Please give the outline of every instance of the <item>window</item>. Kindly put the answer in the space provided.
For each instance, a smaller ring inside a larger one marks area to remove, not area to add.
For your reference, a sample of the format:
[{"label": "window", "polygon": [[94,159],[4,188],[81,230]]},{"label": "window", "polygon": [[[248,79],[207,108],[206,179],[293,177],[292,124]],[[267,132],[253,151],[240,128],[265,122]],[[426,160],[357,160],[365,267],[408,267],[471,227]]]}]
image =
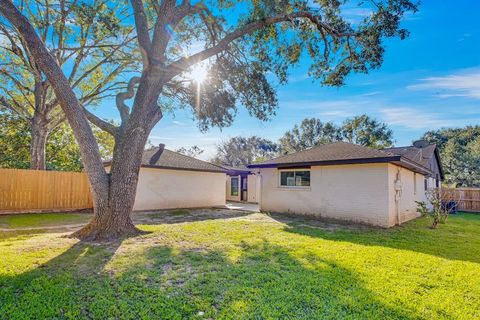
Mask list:
[{"label": "window", "polygon": [[418,174],[414,173],[414,182],[413,180],[414,186],[414,195],[418,194],[417,193],[417,175]]},{"label": "window", "polygon": [[427,191],[428,187],[428,181],[426,177],[424,179],[424,190]]},{"label": "window", "polygon": [[239,188],[238,184],[239,180],[238,177],[231,177],[231,196],[238,196]]},{"label": "window", "polygon": [[280,174],[280,186],[285,187],[309,187],[310,185],[310,171],[281,171]]}]

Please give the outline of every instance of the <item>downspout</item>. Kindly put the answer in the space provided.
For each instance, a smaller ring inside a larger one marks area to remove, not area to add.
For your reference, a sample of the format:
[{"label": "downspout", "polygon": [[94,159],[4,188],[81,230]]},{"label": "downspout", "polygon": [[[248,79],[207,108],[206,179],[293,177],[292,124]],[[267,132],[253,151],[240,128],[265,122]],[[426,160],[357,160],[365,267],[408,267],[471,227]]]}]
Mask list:
[{"label": "downspout", "polygon": [[402,190],[403,188],[401,178],[401,169],[399,168],[398,167],[396,175],[396,179],[394,183],[395,197],[395,208],[397,224],[400,225],[401,223],[399,207],[399,203],[402,196]]}]

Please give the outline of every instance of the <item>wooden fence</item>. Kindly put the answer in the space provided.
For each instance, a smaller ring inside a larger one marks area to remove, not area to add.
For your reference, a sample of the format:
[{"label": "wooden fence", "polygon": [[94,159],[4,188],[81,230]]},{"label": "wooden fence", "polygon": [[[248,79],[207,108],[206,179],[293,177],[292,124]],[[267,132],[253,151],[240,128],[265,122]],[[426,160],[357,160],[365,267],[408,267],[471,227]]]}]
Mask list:
[{"label": "wooden fence", "polygon": [[52,211],[65,210],[85,209],[93,207],[89,184],[85,173],[71,172],[47,171],[12,169],[0,169],[0,213],[17,212],[28,212],[52,210]]},{"label": "wooden fence", "polygon": [[454,199],[458,200],[458,211],[475,212],[480,212],[480,188],[456,188],[454,189],[448,189],[456,193],[455,194]]}]

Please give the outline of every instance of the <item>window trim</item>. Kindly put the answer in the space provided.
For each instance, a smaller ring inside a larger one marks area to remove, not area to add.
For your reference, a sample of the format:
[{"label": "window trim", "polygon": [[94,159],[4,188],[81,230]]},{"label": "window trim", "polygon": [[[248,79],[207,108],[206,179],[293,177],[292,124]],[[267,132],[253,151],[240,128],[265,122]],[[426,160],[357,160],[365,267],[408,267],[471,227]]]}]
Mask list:
[{"label": "window trim", "polygon": [[[238,197],[240,194],[240,188],[239,184],[240,180],[238,176],[231,176],[230,179],[230,196],[234,197]],[[233,190],[235,190],[232,188],[234,179],[236,179],[237,183],[236,184],[236,190],[237,194],[233,194]]]},{"label": "window trim", "polygon": [[[311,189],[311,176],[312,178],[311,172],[312,172],[311,168],[301,168],[289,169],[285,168],[287,169],[278,169],[278,175],[277,186],[278,188],[287,189],[307,190]],[[281,173],[284,172],[302,172],[307,170],[310,174],[310,185],[308,186],[285,186],[281,184]]]}]

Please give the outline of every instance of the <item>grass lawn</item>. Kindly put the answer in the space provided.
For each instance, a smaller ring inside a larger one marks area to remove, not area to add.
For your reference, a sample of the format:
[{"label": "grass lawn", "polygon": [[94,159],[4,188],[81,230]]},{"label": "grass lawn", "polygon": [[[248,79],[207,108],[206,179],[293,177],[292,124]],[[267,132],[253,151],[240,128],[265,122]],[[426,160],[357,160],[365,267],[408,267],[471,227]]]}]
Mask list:
[{"label": "grass lawn", "polygon": [[79,224],[89,216],[51,214],[0,218],[0,319],[79,318],[110,319],[218,319],[293,319],[387,319],[480,319],[480,215],[462,214],[450,217],[448,223],[435,230],[427,229],[428,221],[422,218],[389,230],[361,227],[353,227],[260,214],[188,211],[181,215],[176,211],[171,214],[144,215],[136,218],[140,228],[151,233],[119,242],[99,245],[81,243],[61,236],[70,231],[60,225]]}]

